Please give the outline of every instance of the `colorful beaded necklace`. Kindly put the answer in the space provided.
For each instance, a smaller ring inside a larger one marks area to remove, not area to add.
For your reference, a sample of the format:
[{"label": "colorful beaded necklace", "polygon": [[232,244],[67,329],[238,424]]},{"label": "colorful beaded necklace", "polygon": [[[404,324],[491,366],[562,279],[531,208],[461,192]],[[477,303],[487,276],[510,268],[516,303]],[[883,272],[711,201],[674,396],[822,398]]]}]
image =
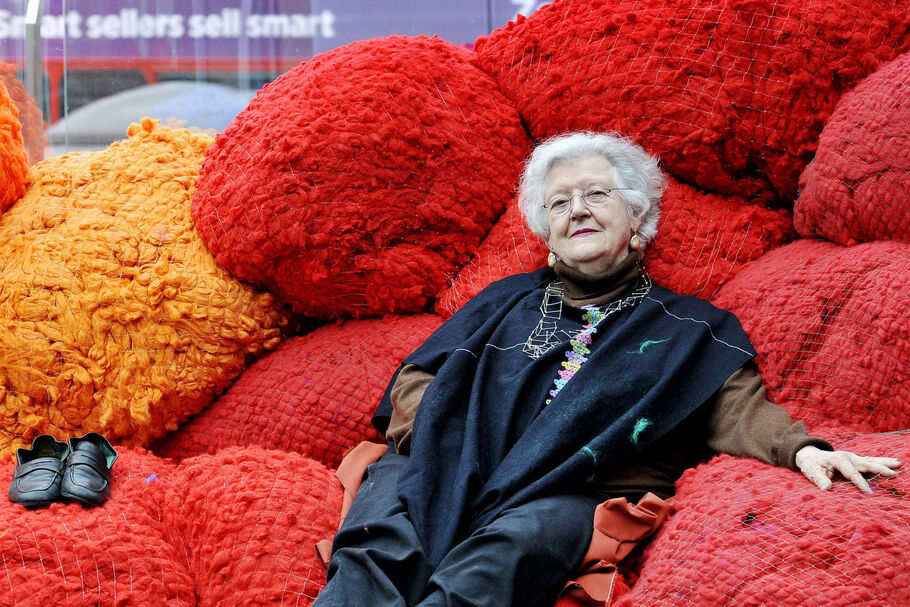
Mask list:
[{"label": "colorful beaded necklace", "polygon": [[549,405],[552,400],[581,368],[583,364],[587,361],[593,334],[597,332],[598,325],[606,318],[621,309],[637,305],[650,291],[652,284],[650,277],[644,269],[640,267],[641,283],[630,295],[623,299],[611,302],[601,308],[594,306],[585,306],[582,320],[586,323],[581,330],[572,337],[569,342],[571,349],[566,352],[567,359],[561,363],[562,369],[558,371],[559,378],[554,379],[555,388],[549,391],[551,397],[544,402]]}]

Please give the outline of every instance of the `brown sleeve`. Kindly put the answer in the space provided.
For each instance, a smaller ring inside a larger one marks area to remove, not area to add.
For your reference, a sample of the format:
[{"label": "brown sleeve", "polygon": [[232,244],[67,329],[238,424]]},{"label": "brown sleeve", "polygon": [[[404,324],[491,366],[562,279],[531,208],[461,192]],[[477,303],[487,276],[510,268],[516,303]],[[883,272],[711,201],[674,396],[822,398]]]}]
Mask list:
[{"label": "brown sleeve", "polygon": [[399,373],[390,393],[390,398],[392,405],[392,411],[386,435],[387,439],[392,441],[398,454],[408,454],[410,449],[411,431],[416,414],[424,392],[435,376],[414,365],[405,365]]},{"label": "brown sleeve", "polygon": [[715,395],[714,407],[710,415],[708,444],[715,451],[740,456],[751,456],[770,464],[796,469],[795,458],[797,452],[805,446],[812,445],[824,450],[834,450],[825,439],[809,436],[802,421],[794,423],[789,414],[781,407],[767,400],[764,386],[754,362],[750,361],[731,376]]}]

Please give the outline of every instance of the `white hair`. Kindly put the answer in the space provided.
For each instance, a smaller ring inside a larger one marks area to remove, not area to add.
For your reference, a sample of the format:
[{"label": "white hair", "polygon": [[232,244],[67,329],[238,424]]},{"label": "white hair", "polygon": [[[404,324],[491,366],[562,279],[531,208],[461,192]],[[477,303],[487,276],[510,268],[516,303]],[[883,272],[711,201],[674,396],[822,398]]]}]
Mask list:
[{"label": "white hair", "polygon": [[637,231],[643,248],[656,237],[660,208],[660,200],[666,186],[666,179],[659,168],[657,158],[648,154],[643,148],[630,140],[615,133],[575,132],[549,138],[536,147],[526,162],[519,185],[519,206],[529,228],[546,241],[549,235],[548,216],[545,207],[545,192],[547,176],[554,166],[592,156],[601,156],[610,164],[613,182],[617,188],[631,188],[618,191],[631,216],[639,219],[640,223]]}]

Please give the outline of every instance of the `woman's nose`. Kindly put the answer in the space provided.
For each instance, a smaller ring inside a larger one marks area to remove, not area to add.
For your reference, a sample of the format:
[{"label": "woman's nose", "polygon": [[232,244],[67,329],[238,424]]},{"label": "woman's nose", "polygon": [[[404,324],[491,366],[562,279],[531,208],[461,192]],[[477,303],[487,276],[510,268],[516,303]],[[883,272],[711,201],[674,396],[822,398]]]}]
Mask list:
[{"label": "woman's nose", "polygon": [[586,216],[590,215],[590,211],[585,200],[582,195],[573,195],[570,201],[570,212],[573,219],[586,217]]}]

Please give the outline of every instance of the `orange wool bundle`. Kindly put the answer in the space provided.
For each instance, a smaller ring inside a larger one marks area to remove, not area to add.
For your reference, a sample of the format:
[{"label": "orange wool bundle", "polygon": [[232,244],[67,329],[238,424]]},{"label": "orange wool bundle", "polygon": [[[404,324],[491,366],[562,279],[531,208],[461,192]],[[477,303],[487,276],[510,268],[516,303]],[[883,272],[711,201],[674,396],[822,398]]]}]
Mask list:
[{"label": "orange wool bundle", "polygon": [[18,110],[0,78],[0,214],[24,194],[28,167],[27,153],[24,149]]},{"label": "orange wool bundle", "polygon": [[202,157],[212,138],[183,129],[168,129],[148,119],[129,128],[128,138],[101,152],[64,155],[33,166],[29,190],[19,203],[0,218],[0,355],[0,453],[10,453],[42,432],[62,437],[93,430],[129,445],[146,445],[204,407],[243,370],[249,357],[278,346],[287,317],[275,298],[240,282],[218,267],[193,228],[189,205]]},{"label": "orange wool bundle", "polygon": [[28,159],[29,165],[41,161],[44,157],[44,149],[48,143],[43,116],[34,98],[29,95],[21,81],[16,78],[14,64],[0,62],[0,79],[7,88],[9,94],[19,113],[19,121],[21,125],[21,132]]}]

